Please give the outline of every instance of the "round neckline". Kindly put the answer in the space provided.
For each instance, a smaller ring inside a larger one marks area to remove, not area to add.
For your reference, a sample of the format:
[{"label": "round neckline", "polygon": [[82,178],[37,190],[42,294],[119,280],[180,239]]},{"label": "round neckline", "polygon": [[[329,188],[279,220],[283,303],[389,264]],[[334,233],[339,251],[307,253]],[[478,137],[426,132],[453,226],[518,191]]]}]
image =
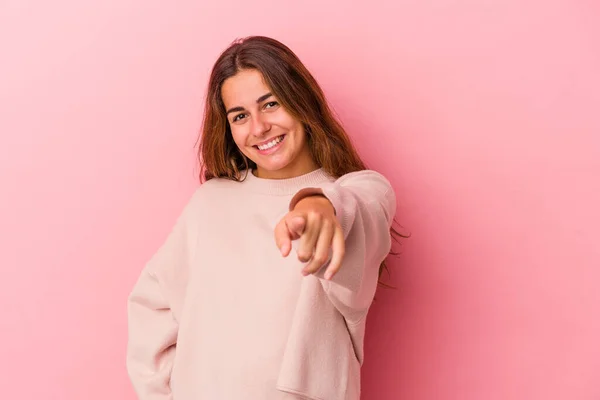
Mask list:
[{"label": "round neckline", "polygon": [[303,188],[308,187],[330,180],[330,176],[321,168],[302,175],[290,178],[278,179],[260,178],[254,175],[253,169],[249,169],[242,172],[242,176],[246,175],[243,182],[252,190],[269,194],[283,195],[294,194],[299,190]]}]

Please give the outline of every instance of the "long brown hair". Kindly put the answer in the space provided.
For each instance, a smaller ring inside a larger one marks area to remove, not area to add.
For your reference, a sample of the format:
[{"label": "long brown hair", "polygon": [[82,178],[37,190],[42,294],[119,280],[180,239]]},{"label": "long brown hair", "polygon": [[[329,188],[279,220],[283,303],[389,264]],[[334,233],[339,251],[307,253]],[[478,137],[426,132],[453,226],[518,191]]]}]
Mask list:
[{"label": "long brown hair", "polygon": [[[218,58],[212,70],[209,81],[198,153],[200,164],[200,182],[206,181],[216,177],[238,181],[242,179],[241,171],[257,166],[239,151],[233,139],[221,95],[221,89],[225,80],[235,75],[242,70],[254,69],[260,72],[271,92],[288,112],[303,124],[313,158],[317,165],[334,178],[338,178],[348,173],[367,169],[341,124],[335,117],[319,84],[292,50],[275,39],[263,36],[250,36],[233,42]],[[392,228],[392,236],[402,236]]]}]

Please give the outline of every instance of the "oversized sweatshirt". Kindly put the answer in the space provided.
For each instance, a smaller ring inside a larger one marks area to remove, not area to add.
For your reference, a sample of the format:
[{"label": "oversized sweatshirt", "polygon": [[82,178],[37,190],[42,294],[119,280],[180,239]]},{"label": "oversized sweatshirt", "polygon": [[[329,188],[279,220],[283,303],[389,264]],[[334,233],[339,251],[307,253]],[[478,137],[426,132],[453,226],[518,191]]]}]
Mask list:
[{"label": "oversized sweatshirt", "polygon": [[[360,369],[364,359],[363,346],[366,317],[377,287],[379,265],[390,251],[391,241],[389,229],[395,214],[396,198],[389,181],[377,172],[368,170],[350,173],[336,179],[319,169],[302,176],[280,180],[258,178],[249,171],[244,171],[245,181],[239,182],[223,179],[211,179],[196,189],[161,246],[148,261],[128,298],[128,319],[127,370],[139,400],[277,400],[290,399],[333,400],[358,400],[360,396]],[[301,273],[303,263],[298,260],[295,249],[299,241],[294,241],[291,254],[284,258],[275,244],[274,227],[299,200],[320,192],[331,201],[344,233],[346,250],[341,269],[330,281],[323,278],[326,266],[314,274],[304,277]]]}]

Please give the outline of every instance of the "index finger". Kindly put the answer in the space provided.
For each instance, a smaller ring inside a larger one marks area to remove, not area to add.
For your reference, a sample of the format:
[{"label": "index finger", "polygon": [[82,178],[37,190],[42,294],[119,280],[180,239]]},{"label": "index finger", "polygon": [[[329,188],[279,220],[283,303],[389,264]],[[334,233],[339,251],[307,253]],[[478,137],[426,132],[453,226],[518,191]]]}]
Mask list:
[{"label": "index finger", "polygon": [[291,235],[287,226],[285,220],[281,220],[277,225],[274,230],[274,236],[276,244],[280,251],[283,257],[287,257],[291,250]]}]

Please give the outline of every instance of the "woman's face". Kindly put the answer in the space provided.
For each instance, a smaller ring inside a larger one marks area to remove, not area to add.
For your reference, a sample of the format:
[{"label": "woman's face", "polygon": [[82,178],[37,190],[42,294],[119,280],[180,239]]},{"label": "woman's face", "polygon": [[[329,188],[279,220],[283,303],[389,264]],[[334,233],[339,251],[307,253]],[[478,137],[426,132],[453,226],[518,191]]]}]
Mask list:
[{"label": "woman's face", "polygon": [[257,165],[256,173],[258,177],[272,179],[282,179],[295,177],[311,172],[317,168],[309,149],[303,124],[292,116],[281,106],[264,81],[262,75],[258,70],[242,70],[235,75],[227,79],[222,85],[221,94],[234,141],[242,153]]}]

